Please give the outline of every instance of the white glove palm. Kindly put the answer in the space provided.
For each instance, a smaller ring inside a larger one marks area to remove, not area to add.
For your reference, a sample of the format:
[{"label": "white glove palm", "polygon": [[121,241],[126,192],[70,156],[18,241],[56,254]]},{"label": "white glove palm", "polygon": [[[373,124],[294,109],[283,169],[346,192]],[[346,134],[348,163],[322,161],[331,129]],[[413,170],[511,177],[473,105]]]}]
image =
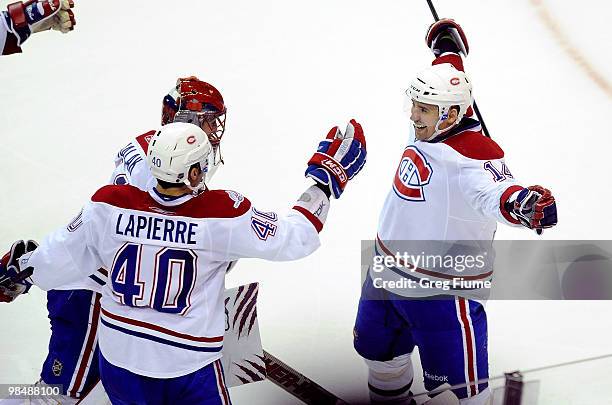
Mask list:
[{"label": "white glove palm", "polygon": [[[74,30],[75,20],[74,15],[71,9],[75,6],[72,0],[48,0],[48,4],[55,3],[55,4],[59,3],[59,9],[48,16],[46,16],[41,20],[30,25],[32,33],[35,33],[52,29],[65,33]],[[44,2],[37,2],[32,6],[37,7],[38,11],[42,11],[41,15],[44,15]]]}]

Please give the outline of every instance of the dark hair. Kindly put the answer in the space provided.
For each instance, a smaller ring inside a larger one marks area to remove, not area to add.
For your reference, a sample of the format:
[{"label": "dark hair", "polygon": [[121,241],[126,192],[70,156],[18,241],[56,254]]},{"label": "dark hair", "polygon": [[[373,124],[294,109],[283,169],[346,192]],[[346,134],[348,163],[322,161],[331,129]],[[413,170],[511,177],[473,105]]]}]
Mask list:
[{"label": "dark hair", "polygon": [[172,183],[158,179],[157,180],[158,184],[165,189],[177,188],[181,188],[186,185],[183,183]]},{"label": "dark hair", "polygon": [[[169,182],[159,179],[157,179],[158,184],[165,189],[177,188],[181,188],[185,185],[183,182],[179,183],[175,183]],[[192,169],[196,168],[201,171],[201,167],[199,163],[194,163],[189,169],[188,174]]]}]

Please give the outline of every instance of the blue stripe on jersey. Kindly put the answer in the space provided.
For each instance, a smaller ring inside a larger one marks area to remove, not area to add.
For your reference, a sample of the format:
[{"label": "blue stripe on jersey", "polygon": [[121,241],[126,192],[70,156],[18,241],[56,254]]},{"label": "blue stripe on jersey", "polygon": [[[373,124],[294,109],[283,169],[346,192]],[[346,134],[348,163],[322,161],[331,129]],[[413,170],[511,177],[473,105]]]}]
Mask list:
[{"label": "blue stripe on jersey", "polygon": [[164,201],[173,201],[184,197],[187,195],[191,195],[190,193],[186,193],[179,196],[174,196],[162,194],[155,188],[153,188],[154,193],[161,199]]},{"label": "blue stripe on jersey", "polygon": [[188,350],[202,352],[217,352],[221,351],[223,346],[215,347],[200,347],[192,346],[176,342],[159,337],[127,329],[113,324],[106,321],[102,318],[100,318],[101,323],[107,327],[114,329],[127,334],[146,339],[159,343],[168,345]]},{"label": "blue stripe on jersey", "polygon": [[98,277],[94,275],[90,275],[89,277],[97,283],[103,286],[107,283],[106,282],[102,280]]}]

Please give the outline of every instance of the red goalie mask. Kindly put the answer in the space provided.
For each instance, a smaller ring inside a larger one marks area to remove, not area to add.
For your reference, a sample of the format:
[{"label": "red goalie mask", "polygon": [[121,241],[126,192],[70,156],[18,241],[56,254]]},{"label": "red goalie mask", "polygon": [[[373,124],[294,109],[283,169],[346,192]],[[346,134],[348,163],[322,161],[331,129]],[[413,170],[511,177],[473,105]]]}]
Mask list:
[{"label": "red goalie mask", "polygon": [[191,123],[200,126],[208,136],[210,142],[213,147],[218,146],[225,129],[226,109],[221,93],[213,86],[196,78],[195,76],[184,78],[179,78],[175,87],[163,98],[162,117],[161,125],[165,125],[171,122],[182,122]]}]

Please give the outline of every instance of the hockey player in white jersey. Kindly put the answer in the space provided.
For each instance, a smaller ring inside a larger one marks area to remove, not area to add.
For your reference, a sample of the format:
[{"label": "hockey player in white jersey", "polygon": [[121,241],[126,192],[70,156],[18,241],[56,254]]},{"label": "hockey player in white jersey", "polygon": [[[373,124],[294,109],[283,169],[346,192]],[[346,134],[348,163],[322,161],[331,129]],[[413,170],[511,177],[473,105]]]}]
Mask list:
[{"label": "hockey player in white jersey", "polygon": [[[192,123],[201,127],[207,135],[212,147],[210,158],[210,176],[224,163],[221,154],[221,140],[225,132],[227,108],[222,95],[219,90],[209,83],[200,80],[194,76],[177,79],[176,85],[165,95],[162,102],[161,125],[166,125],[172,122],[181,122]],[[146,163],[146,157],[150,140],[157,131],[151,130],[134,139],[119,151],[115,158],[116,167],[110,182],[114,184],[131,184],[143,190],[147,190],[157,184]]]},{"label": "hockey player in white jersey", "polygon": [[[30,267],[33,275],[27,280],[47,289],[88,277],[92,269],[104,267],[109,269],[109,281],[103,290],[99,343],[101,352],[100,372],[106,390],[113,403],[225,403],[229,401],[219,362],[224,326],[222,295],[224,275],[229,263],[242,257],[257,257],[272,260],[294,260],[309,254],[319,246],[318,236],[328,212],[330,193],[338,198],[349,180],[360,171],[365,162],[365,141],[360,125],[352,120],[345,133],[333,128],[310,161],[307,176],[317,179],[318,185],[309,187],[286,217],[258,210],[241,194],[231,191],[206,189],[212,147],[201,127],[183,123],[168,124],[155,134],[147,150],[147,161],[158,183],[146,193],[131,186],[107,186],[99,190],[72,223],[46,238],[38,249],[23,256],[17,265],[10,266],[8,276],[15,280],[19,271]],[[0,295],[16,289],[13,285],[0,291]]]},{"label": "hockey player in white jersey", "polygon": [[0,55],[8,55],[22,52],[21,48],[24,42],[34,33],[42,32],[48,30],[55,30],[65,33],[73,30],[76,23],[72,9],[74,6],[73,0],[31,0],[24,3],[20,1],[8,5],[7,10],[0,12]]},{"label": "hockey player in white jersey", "polygon": [[[62,391],[54,398],[63,403],[75,403],[86,396],[88,401],[97,404],[103,403],[98,394],[99,386],[92,388],[99,381],[98,354],[98,322],[100,314],[100,292],[106,281],[107,270],[100,268],[88,278],[77,282],[63,285],[47,292],[47,307],[51,328],[51,335],[48,346],[48,352],[41,369],[40,380],[35,384],[46,384],[61,385]],[[215,170],[220,164],[220,142],[225,130],[225,118],[227,110],[223,97],[215,87],[192,76],[178,79],[175,85],[162,100],[161,124],[165,125],[175,120],[185,122],[197,122],[207,134],[213,148],[210,164]],[[156,131],[150,131],[139,136],[119,151],[115,159],[115,169],[110,179],[110,184],[131,184],[143,190],[147,190],[156,184],[146,163],[146,156],[149,140]],[[11,261],[9,257],[25,253],[21,251],[7,255],[5,262]],[[31,241],[25,247],[30,250],[36,245]]]},{"label": "hockey player in white jersey", "polygon": [[[468,43],[461,27],[452,20],[445,19],[433,24],[428,31],[426,41],[436,57],[432,65],[416,75],[406,93],[414,139],[404,149],[388,195],[380,216],[373,261],[363,286],[354,332],[354,347],[367,363],[369,370],[368,384],[372,401],[412,404],[410,389],[414,376],[410,354],[418,345],[426,389],[430,391],[444,384],[463,387],[452,390],[458,404],[485,405],[491,395],[486,382],[477,382],[488,378],[487,339],[487,323],[484,307],[477,301],[482,285],[491,280],[492,270],[490,259],[468,269],[451,264],[449,269],[434,260],[432,266],[405,259],[406,253],[421,254],[421,248],[436,246],[436,253],[465,251],[486,252],[490,247],[498,222],[513,226],[522,226],[541,232],[557,223],[556,203],[550,191],[540,186],[523,187],[517,183],[507,166],[502,148],[482,134],[480,123],[472,116],[472,83],[464,72],[461,54],[468,55]],[[468,279],[474,288],[452,283]],[[463,258],[450,255],[451,259]]]}]

